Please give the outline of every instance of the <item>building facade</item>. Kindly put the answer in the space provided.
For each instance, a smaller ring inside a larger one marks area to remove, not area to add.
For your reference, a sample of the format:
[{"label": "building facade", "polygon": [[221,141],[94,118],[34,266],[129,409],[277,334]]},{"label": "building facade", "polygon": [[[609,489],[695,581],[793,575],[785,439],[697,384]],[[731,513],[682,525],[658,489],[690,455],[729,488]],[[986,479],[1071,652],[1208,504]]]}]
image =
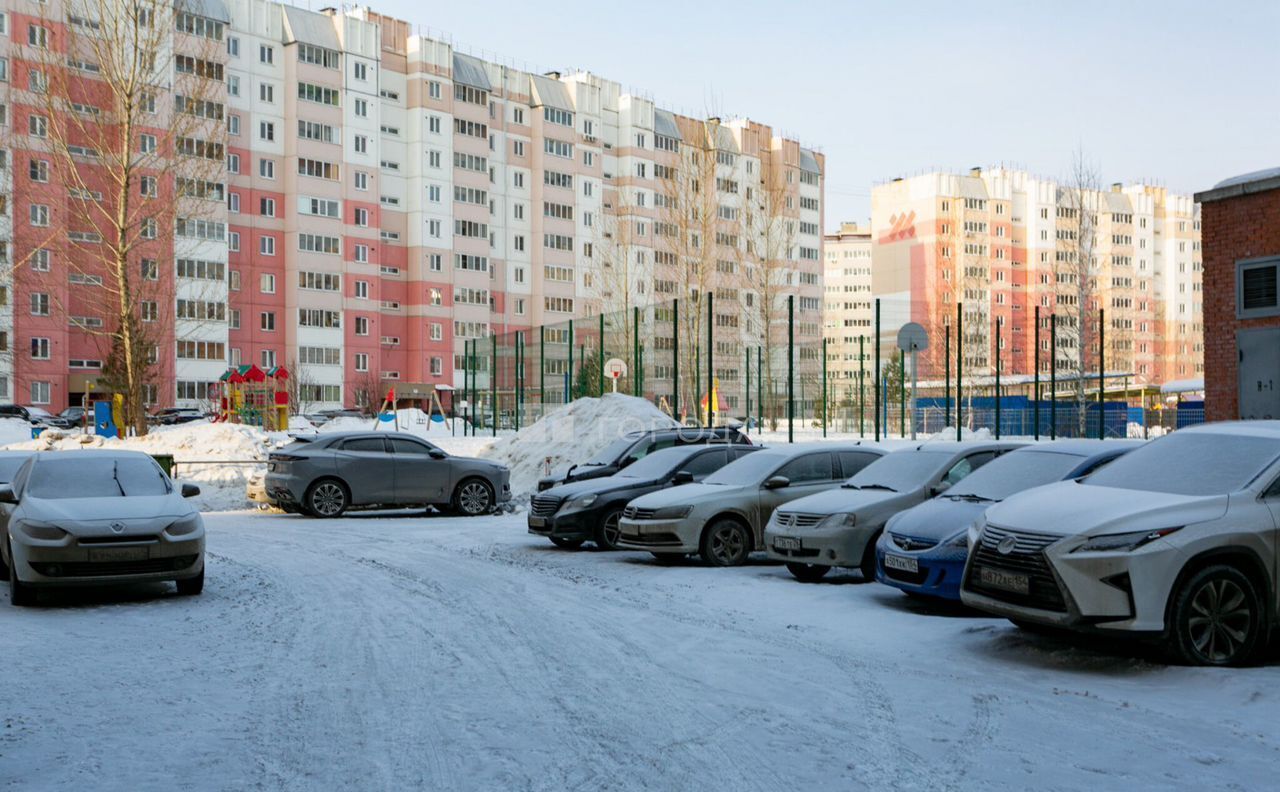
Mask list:
[{"label": "building facade", "polygon": [[[1192,198],[1149,185],[1113,185],[1109,190],[1074,186],[999,167],[965,173],[933,173],[875,186],[872,193],[873,297],[880,297],[885,350],[890,349],[898,326],[913,320],[929,330],[932,344],[922,360],[922,377],[941,378],[945,335],[951,327],[954,361],[961,346],[966,374],[993,375],[997,346],[1005,375],[1032,374],[1037,358],[1034,315],[1038,306],[1041,318],[1039,358],[1042,371],[1050,362],[1050,315],[1055,316],[1059,371],[1097,372],[1100,334],[1104,340],[1106,372],[1130,375],[1130,383],[1139,386],[1202,376],[1203,341],[1199,208]],[[963,340],[953,326],[962,321]]]},{"label": "building facade", "polygon": [[1205,416],[1208,421],[1243,419],[1280,419],[1280,167],[1228,179],[1195,197],[1203,205],[1205,352]]},{"label": "building facade", "polygon": [[[171,249],[156,252],[166,304],[156,307],[154,404],[205,404],[228,364],[286,365],[301,377],[300,399],[309,410],[370,402],[391,384],[461,385],[466,342],[597,312],[715,293],[717,321],[729,330],[715,352],[717,377],[737,378],[742,346],[765,334],[788,293],[799,300],[798,320],[812,343],[821,337],[822,155],[747,119],[694,119],[673,113],[592,73],[534,74],[470,56],[367,8],[313,12],[267,0],[187,0],[174,17],[172,69],[196,70],[213,84],[194,109],[224,123],[225,170],[208,192],[219,199],[195,222],[176,221]],[[56,254],[50,267],[35,272],[23,257],[1,340],[12,348],[1,398],[57,409],[80,400],[106,362],[102,344],[54,310],[39,317],[25,310],[34,291],[77,290]],[[77,17],[86,0],[4,0],[0,44],[4,75],[17,77],[30,59],[28,26]],[[24,221],[38,187],[25,183],[23,168],[9,168],[14,191],[0,226],[0,253],[25,245],[10,225],[14,216]],[[6,106],[11,131],[25,131],[19,81],[13,80]],[[176,89],[157,101],[188,111]],[[50,237],[72,233],[54,214]],[[26,354],[36,338],[47,339],[37,360]],[[706,262],[706,273],[690,281],[694,260]],[[14,135],[12,162],[27,142]]]},{"label": "building facade", "polygon": [[854,385],[859,375],[861,356],[871,357],[871,348],[866,344],[874,331],[872,284],[872,235],[869,226],[845,222],[837,232],[825,236],[824,263],[824,336],[827,346],[827,369],[838,394],[847,386]]}]

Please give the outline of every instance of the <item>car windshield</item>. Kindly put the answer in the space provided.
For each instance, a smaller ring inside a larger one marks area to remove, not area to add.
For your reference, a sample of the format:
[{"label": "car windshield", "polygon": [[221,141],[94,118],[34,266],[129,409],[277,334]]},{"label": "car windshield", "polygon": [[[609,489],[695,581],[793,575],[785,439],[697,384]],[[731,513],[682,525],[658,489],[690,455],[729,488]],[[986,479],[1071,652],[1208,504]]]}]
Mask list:
[{"label": "car windshield", "polygon": [[1228,494],[1244,488],[1280,456],[1280,440],[1239,435],[1190,432],[1175,432],[1126,454],[1085,479],[1087,485],[1196,496]]},{"label": "car windshield", "polygon": [[38,417],[52,417],[51,413],[41,408],[35,407],[27,407],[26,409],[31,416]]},{"label": "car windshield", "polygon": [[954,458],[954,453],[950,451],[938,451],[920,450],[889,453],[864,468],[846,482],[844,486],[857,489],[883,489],[898,492],[915,489],[943,471]]},{"label": "car windshield", "polygon": [[610,465],[617,461],[639,438],[633,436],[620,438],[614,441],[591,457],[588,461],[581,464],[584,466],[605,466]]},{"label": "car windshield", "polygon": [[983,466],[946,491],[943,497],[976,499],[998,501],[1024,490],[1061,480],[1081,464],[1083,457],[1073,454],[1028,449],[1007,454]]},{"label": "car windshield", "polygon": [[685,446],[659,450],[633,463],[615,475],[619,477],[646,480],[654,480],[663,478],[698,450],[701,446]]},{"label": "car windshield", "polygon": [[8,483],[12,482],[17,472],[23,464],[27,461],[27,457],[7,457],[5,458],[0,458],[0,483]]},{"label": "car windshield", "polygon": [[711,485],[742,486],[758,482],[792,457],[791,453],[760,451],[745,456],[726,465],[704,479],[702,483]]},{"label": "car windshield", "polygon": [[62,499],[149,496],[161,496],[170,493],[168,481],[156,463],[150,459],[133,457],[116,458],[101,456],[78,458],[72,453],[67,453],[68,458],[42,459],[31,471],[27,492],[33,497],[47,499]]},{"label": "car windshield", "polygon": [[83,413],[82,408],[74,407],[69,407],[58,414],[62,417],[77,417]]}]

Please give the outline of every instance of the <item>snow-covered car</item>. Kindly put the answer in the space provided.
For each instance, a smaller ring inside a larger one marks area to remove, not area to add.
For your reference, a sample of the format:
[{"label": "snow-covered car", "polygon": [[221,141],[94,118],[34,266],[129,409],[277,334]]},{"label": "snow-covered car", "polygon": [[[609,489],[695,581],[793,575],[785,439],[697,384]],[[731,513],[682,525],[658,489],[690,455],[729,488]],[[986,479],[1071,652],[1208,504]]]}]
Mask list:
[{"label": "snow-covered car", "polygon": [[176,485],[150,456],[138,452],[88,450],[72,452],[43,452],[26,461],[11,484],[0,485],[0,574],[9,580],[11,602],[18,606],[31,604],[39,587],[115,584],[175,580],[179,594],[196,595],[203,590],[205,535],[201,514],[184,499],[199,494],[199,489],[191,484]]},{"label": "snow-covered car", "polygon": [[555,545],[564,548],[577,548],[590,539],[601,549],[617,549],[619,522],[626,504],[637,497],[668,487],[698,482],[744,455],[758,450],[758,446],[724,443],[678,446],[654,452],[611,476],[584,480],[561,485],[538,493],[532,497],[527,522],[529,533],[548,537]]},{"label": "snow-covered car", "polygon": [[991,506],[1019,492],[1054,482],[1082,477],[1141,445],[1143,441],[1070,439],[1030,445],[1005,454],[986,465],[940,495],[897,514],[888,521],[876,545],[876,580],[911,594],[959,600],[960,583],[968,554],[968,528]]},{"label": "snow-covered car", "polygon": [[148,421],[157,425],[166,426],[176,425],[203,420],[207,417],[203,411],[195,408],[178,408],[162,408],[149,417]]},{"label": "snow-covered car", "polygon": [[583,462],[539,479],[538,490],[543,491],[558,485],[595,478],[611,476],[631,464],[656,451],[677,446],[703,444],[715,442],[751,445],[750,438],[736,427],[724,426],[712,428],[668,428],[631,432],[621,436]]},{"label": "snow-covered car", "polygon": [[70,421],[59,416],[55,415],[44,409],[39,407],[27,405],[23,407],[27,414],[28,419],[33,424],[54,428],[64,429],[68,428],[72,425]]},{"label": "snow-covered car", "polygon": [[767,447],[725,466],[699,483],[661,490],[633,500],[625,507],[620,525],[619,549],[647,550],[660,560],[671,560],[696,552],[712,566],[734,566],[744,564],[752,552],[762,548],[762,528],[777,507],[796,499],[831,488],[884,455],[886,450],[853,442],[830,442]]},{"label": "snow-covered car", "polygon": [[1247,662],[1274,630],[1278,606],[1277,559],[1280,524],[1280,421],[1249,421],[1208,424],[1179,430],[1135,450],[1080,481],[1067,481],[1022,493],[992,507],[970,531],[971,550],[960,592],[967,605],[1023,623],[1159,637],[1177,659],[1191,664],[1236,665]]},{"label": "snow-covered car", "polygon": [[888,518],[941,493],[993,459],[1024,444],[1011,442],[966,442],[930,441],[888,454],[864,468],[839,487],[792,502],[774,513],[765,530],[765,549],[770,558],[786,562],[788,570],[800,581],[815,581],[826,575],[834,567],[857,567],[868,582],[875,574],[875,543]]},{"label": "snow-covered car", "polygon": [[432,506],[470,516],[484,515],[511,499],[508,467],[487,460],[453,456],[415,435],[390,432],[341,432],[308,437],[300,435],[291,444],[269,454],[265,484],[268,496],[287,511],[294,508],[314,517],[338,517],[349,508]]}]

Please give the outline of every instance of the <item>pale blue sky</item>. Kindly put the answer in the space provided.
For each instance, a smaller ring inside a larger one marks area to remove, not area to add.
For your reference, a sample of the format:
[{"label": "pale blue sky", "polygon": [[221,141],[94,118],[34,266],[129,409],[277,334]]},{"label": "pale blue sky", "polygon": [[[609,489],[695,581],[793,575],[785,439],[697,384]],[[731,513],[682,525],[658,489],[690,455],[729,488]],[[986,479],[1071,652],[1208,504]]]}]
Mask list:
[{"label": "pale blue sky", "polygon": [[651,96],[668,109],[699,114],[745,115],[783,130],[827,154],[827,227],[869,216],[869,189],[874,182],[937,168],[956,169],[1003,163],[1051,176],[1063,176],[1077,146],[1095,162],[1104,181],[1150,180],[1180,191],[1199,191],[1230,175],[1280,164],[1280,0],[1222,1],[1076,2],[798,2],[645,0],[610,11],[608,2],[586,0],[425,3],[408,0],[368,0],[375,9],[449,35],[460,49],[537,70],[584,68]]}]

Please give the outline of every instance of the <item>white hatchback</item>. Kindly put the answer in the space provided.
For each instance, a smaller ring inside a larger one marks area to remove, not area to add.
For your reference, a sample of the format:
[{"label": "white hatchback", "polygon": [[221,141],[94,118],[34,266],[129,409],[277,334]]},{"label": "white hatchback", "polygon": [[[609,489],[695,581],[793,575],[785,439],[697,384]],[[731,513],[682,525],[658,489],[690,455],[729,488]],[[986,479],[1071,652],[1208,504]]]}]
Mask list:
[{"label": "white hatchback", "polygon": [[1133,451],[1081,481],[1066,481],[1023,492],[993,506],[970,531],[970,552],[960,593],[965,604],[1024,623],[1159,636],[1181,662],[1208,665],[1244,664],[1270,637],[1278,609],[1277,562],[1280,535],[1280,420],[1218,423],[1183,429]]}]

